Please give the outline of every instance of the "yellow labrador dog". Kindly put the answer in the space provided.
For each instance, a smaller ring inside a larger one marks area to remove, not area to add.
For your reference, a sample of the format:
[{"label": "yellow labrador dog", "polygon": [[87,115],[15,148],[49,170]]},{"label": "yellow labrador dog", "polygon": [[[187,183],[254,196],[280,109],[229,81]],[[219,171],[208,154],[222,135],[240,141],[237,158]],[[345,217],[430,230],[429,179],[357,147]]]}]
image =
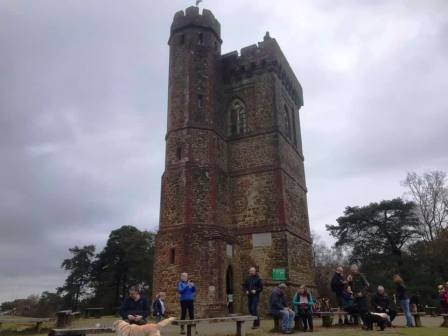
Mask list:
[{"label": "yellow labrador dog", "polygon": [[130,324],[122,320],[118,320],[114,322],[113,327],[117,336],[160,336],[160,329],[172,323],[176,318],[171,316],[170,318],[163,320],[156,324],[155,323],[151,323],[143,325]]}]

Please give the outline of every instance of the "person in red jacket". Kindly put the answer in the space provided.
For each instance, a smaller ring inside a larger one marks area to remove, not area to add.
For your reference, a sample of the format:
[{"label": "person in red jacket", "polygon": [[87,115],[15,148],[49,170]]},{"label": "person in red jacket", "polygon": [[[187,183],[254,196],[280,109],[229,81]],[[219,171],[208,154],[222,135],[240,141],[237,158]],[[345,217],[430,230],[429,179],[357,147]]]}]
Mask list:
[{"label": "person in red jacket", "polygon": [[442,285],[440,289],[439,287],[439,293],[441,308],[443,314],[448,314],[448,283],[447,281],[443,287]]}]

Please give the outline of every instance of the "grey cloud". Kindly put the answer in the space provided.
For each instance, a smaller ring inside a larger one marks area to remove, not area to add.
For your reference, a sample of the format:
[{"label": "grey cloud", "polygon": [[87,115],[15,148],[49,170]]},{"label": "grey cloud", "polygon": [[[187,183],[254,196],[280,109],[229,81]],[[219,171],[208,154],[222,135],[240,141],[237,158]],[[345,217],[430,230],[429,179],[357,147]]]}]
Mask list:
[{"label": "grey cloud", "polygon": [[[52,289],[61,284],[65,276],[59,267],[70,246],[93,243],[103,247],[109,231],[127,223],[143,229],[156,229],[159,212],[160,180],[164,163],[164,141],[166,118],[169,25],[175,12],[192,4],[182,1],[157,2],[137,0],[118,2],[99,0],[89,2],[48,0],[21,2],[12,0],[0,2],[0,46],[0,161],[0,301]],[[360,204],[401,195],[403,191],[399,183],[407,171],[434,168],[448,170],[446,150],[448,121],[446,93],[448,73],[446,40],[448,32],[447,4],[443,1],[386,1],[364,2],[305,1],[257,2],[247,0],[230,3],[211,0],[204,5],[212,10],[222,24],[223,53],[260,41],[267,29],[277,39],[304,87],[305,105],[301,111],[301,118],[312,228],[329,241],[323,225],[334,221],[348,204]]]}]

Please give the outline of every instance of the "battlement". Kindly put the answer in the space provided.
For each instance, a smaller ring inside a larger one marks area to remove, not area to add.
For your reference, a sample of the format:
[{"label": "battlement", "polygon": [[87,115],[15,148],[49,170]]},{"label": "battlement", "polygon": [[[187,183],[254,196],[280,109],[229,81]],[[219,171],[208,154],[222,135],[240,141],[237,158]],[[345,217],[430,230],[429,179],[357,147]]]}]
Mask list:
[{"label": "battlement", "polygon": [[171,35],[177,31],[184,28],[191,27],[199,27],[209,29],[213,31],[220,40],[220,24],[211,11],[207,9],[203,9],[201,14],[198,7],[190,6],[184,11],[182,10],[177,12],[174,16],[173,21],[171,27]]},{"label": "battlement", "polygon": [[239,53],[236,50],[221,56],[223,66],[225,81],[238,81],[245,77],[249,77],[257,73],[270,72],[275,72],[281,81],[291,97],[298,106],[303,106],[303,93],[302,88],[298,80],[275,39],[270,37],[268,31],[261,42],[242,48]]}]

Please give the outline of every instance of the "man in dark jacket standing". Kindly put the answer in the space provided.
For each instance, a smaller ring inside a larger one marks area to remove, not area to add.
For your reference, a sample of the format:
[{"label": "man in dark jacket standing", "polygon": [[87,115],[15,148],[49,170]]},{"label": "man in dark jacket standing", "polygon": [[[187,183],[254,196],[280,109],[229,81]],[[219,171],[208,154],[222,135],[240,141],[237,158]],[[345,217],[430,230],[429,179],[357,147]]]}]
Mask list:
[{"label": "man in dark jacket standing", "polygon": [[[347,280],[346,282],[343,275],[343,269],[340,265],[336,269],[331,281],[331,288],[332,290],[335,294],[337,301],[337,303],[340,310],[344,307],[343,300],[343,293],[345,288],[347,284]],[[339,318],[339,324],[342,324],[342,320],[340,315]],[[346,321],[347,324],[348,322],[347,317],[345,317]]]},{"label": "man in dark jacket standing", "polygon": [[249,312],[252,316],[256,316],[257,318],[253,323],[253,329],[259,328],[260,324],[260,319],[257,311],[259,299],[260,294],[263,289],[262,281],[257,272],[254,266],[249,269],[249,275],[246,279],[244,285],[244,290],[247,296],[248,300],[248,306]]},{"label": "man in dark jacket standing", "polygon": [[283,283],[273,288],[269,303],[270,305],[270,314],[273,316],[278,317],[282,319],[282,329],[283,333],[287,334],[291,334],[293,329],[294,325],[295,312],[288,306],[286,295],[286,290],[287,286]]},{"label": "man in dark jacket standing", "polygon": [[331,288],[332,290],[335,294],[337,299],[337,303],[339,308],[342,308],[343,306],[342,294],[347,283],[344,278],[343,275],[343,268],[339,265],[336,269],[331,281]]},{"label": "man in dark jacket standing", "polygon": [[125,299],[120,309],[120,314],[124,321],[133,324],[143,325],[147,323],[147,319],[149,312],[149,306],[146,298],[141,295],[139,290],[136,286],[129,287],[129,297]]}]

